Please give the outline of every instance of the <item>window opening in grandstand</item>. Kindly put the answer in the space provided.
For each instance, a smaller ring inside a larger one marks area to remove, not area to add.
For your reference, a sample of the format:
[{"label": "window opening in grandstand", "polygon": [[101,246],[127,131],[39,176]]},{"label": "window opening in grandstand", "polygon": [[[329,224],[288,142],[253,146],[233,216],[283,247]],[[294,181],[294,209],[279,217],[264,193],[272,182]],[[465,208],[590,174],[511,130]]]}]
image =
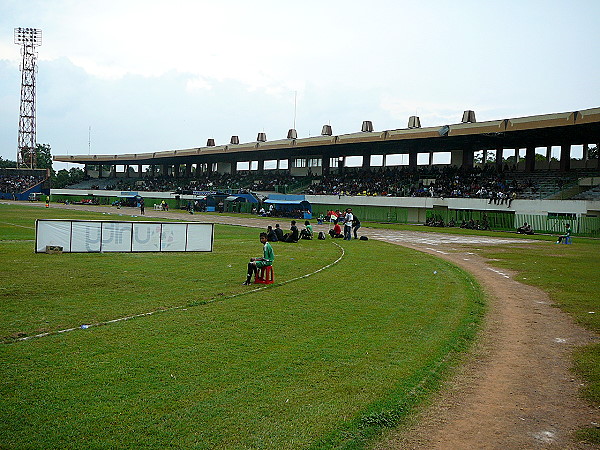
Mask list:
[{"label": "window opening in grandstand", "polygon": [[386,166],[408,166],[409,164],[409,158],[408,154],[404,153],[402,154],[390,154],[386,156],[385,165]]},{"label": "window opening in grandstand", "polygon": [[264,170],[276,170],[278,167],[278,160],[265,160],[264,163]]},{"label": "window opening in grandstand", "polygon": [[337,168],[340,166],[340,162],[338,158],[336,157],[332,157],[334,158],[330,158],[330,168]]},{"label": "window opening in grandstand", "polygon": [[429,165],[430,159],[430,153],[417,153],[417,165]]},{"label": "window opening in grandstand", "polygon": [[345,167],[361,167],[363,163],[363,156],[347,156],[345,159]]},{"label": "window opening in grandstand", "polygon": [[289,168],[289,160],[287,159],[281,159],[283,160],[279,160],[279,169],[282,170],[288,170]]},{"label": "window opening in grandstand", "polygon": [[250,169],[250,162],[248,161],[238,161],[236,165],[236,170],[239,171],[249,171]]},{"label": "window opening in grandstand", "polygon": [[258,161],[251,161],[250,164],[250,171],[257,171],[259,166],[258,165]]},{"label": "window opening in grandstand", "polygon": [[383,165],[383,155],[371,155],[370,160],[370,166],[373,167],[382,167]]},{"label": "window opening in grandstand", "polygon": [[322,165],[322,159],[320,158],[311,158],[309,159],[308,160],[308,167],[321,167]]},{"label": "window opening in grandstand", "polygon": [[516,160],[515,159],[515,149],[504,149],[503,152],[503,156],[504,162],[510,164],[514,164]]},{"label": "window opening in grandstand", "polygon": [[571,159],[576,159],[580,160],[583,159],[583,145],[572,145],[571,148]]},{"label": "window opening in grandstand", "polygon": [[433,152],[433,164],[450,164],[452,161],[452,153],[450,152]]},{"label": "window opening in grandstand", "polygon": [[302,168],[306,167],[307,162],[305,158],[296,158],[294,161],[294,167],[297,168]]}]

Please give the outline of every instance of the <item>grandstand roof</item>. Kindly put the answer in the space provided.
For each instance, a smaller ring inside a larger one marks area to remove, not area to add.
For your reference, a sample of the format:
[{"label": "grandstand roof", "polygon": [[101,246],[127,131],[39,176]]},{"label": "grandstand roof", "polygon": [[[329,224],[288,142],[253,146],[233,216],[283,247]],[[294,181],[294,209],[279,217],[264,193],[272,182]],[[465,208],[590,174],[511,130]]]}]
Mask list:
[{"label": "grandstand roof", "polygon": [[386,153],[410,153],[418,151],[445,151],[465,149],[521,148],[533,145],[537,146],[596,143],[600,140],[600,107],[585,110],[472,123],[441,125],[436,127],[401,129],[373,132],[363,132],[334,136],[320,136],[296,139],[283,139],[274,141],[256,142],[145,153],[113,155],[55,155],[54,161],[88,164],[170,164],[202,161],[237,160],[242,153],[269,158],[295,156],[321,152],[327,155],[361,153],[367,151]]}]

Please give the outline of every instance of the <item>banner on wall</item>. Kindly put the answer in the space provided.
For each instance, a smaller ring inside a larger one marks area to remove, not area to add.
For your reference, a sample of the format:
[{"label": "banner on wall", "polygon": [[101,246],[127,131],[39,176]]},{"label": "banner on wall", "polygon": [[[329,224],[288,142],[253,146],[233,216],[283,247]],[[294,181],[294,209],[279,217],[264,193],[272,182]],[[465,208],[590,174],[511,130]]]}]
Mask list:
[{"label": "banner on wall", "polygon": [[191,222],[141,222],[47,219],[38,219],[36,223],[36,234],[35,245],[36,253],[45,252],[47,246],[61,246],[63,252],[207,252],[212,251],[213,241],[214,224]]}]

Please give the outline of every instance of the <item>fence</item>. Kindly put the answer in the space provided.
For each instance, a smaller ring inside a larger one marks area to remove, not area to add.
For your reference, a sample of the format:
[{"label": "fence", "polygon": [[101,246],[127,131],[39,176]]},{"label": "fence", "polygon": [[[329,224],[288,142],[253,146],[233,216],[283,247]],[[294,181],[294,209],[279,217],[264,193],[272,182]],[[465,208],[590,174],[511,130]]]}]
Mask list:
[{"label": "fence", "polygon": [[470,210],[446,210],[428,209],[426,215],[427,218],[443,219],[446,224],[453,219],[458,227],[463,220],[467,221],[472,220],[482,222],[486,220],[492,230],[513,231],[526,222],[531,225],[536,233],[560,234],[564,232],[567,223],[571,224],[572,234],[591,237],[600,237],[600,218],[594,217],[554,217],[546,215],[520,214],[516,214],[509,212],[486,212]]},{"label": "fence", "polygon": [[571,225],[572,230],[572,234],[591,237],[600,237],[600,218],[596,217],[580,217],[576,218],[560,217],[553,217],[538,215],[515,214],[515,227],[520,226],[525,222],[531,225],[536,233],[563,234],[567,223]]},{"label": "fence", "polygon": [[459,226],[463,220],[467,222],[471,220],[481,223],[488,221],[487,222],[491,229],[498,230],[516,230],[515,223],[514,213],[510,212],[486,212],[474,210],[458,210],[436,209],[429,209],[426,213],[426,218],[443,219],[446,224],[452,220]]},{"label": "fence", "polygon": [[[396,207],[363,206],[359,205],[351,205],[353,212],[361,221],[367,221],[391,223],[408,223],[408,208]],[[312,211],[313,217],[321,215],[326,215],[328,211],[340,209],[340,205],[312,204]]]}]

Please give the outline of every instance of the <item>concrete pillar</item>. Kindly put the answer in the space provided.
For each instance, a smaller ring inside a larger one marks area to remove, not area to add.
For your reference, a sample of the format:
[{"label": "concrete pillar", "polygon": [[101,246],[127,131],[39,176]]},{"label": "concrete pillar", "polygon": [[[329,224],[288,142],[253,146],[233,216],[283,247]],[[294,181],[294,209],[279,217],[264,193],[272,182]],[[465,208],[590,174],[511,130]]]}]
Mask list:
[{"label": "concrete pillar", "polygon": [[323,155],[321,156],[322,160],[322,164],[323,172],[324,175],[328,175],[330,172],[330,157],[328,156]]},{"label": "concrete pillar", "polygon": [[102,164],[99,164],[98,167],[98,178],[103,178]]},{"label": "concrete pillar", "polygon": [[138,176],[139,178],[143,178],[143,171],[142,166],[140,163],[138,166]]},{"label": "concrete pillar", "polygon": [[503,170],[503,146],[499,145],[496,148],[496,159],[495,163],[497,171],[499,171],[499,172]]},{"label": "concrete pillar", "polygon": [[472,149],[463,149],[462,152],[462,166],[465,167],[473,167],[474,154],[474,150]]},{"label": "concrete pillar", "polygon": [[535,147],[531,145],[526,148],[525,165],[525,171],[528,172],[533,172],[535,168]]},{"label": "concrete pillar", "polygon": [[569,171],[570,169],[571,146],[570,144],[562,144],[561,146],[560,165],[560,171]]},{"label": "concrete pillar", "polygon": [[487,149],[483,149],[482,162],[482,164],[485,168],[485,166],[487,163],[488,151]]},{"label": "concrete pillar", "polygon": [[125,178],[129,178],[129,167],[131,166],[127,165],[124,165],[125,174]]},{"label": "concrete pillar", "polygon": [[367,153],[367,152],[362,155],[363,158],[362,163],[362,169],[365,170],[369,170],[371,166],[370,165],[371,152]]},{"label": "concrete pillar", "polygon": [[549,163],[550,162],[552,153],[552,147],[550,144],[546,149],[546,159]]},{"label": "concrete pillar", "polygon": [[584,162],[588,160],[589,146],[588,144],[583,144],[583,148],[582,159]]},{"label": "concrete pillar", "polygon": [[186,178],[190,178],[191,177],[192,169],[192,165],[193,164],[189,163],[185,165],[185,176]]},{"label": "concrete pillar", "polygon": [[415,151],[411,151],[409,154],[409,168],[416,168],[417,166],[417,152]]},{"label": "concrete pillar", "polygon": [[429,160],[428,164],[430,167],[433,166],[433,152],[429,152]]},{"label": "concrete pillar", "polygon": [[256,162],[258,162],[257,172],[260,174],[264,173],[264,159],[260,159]]}]

